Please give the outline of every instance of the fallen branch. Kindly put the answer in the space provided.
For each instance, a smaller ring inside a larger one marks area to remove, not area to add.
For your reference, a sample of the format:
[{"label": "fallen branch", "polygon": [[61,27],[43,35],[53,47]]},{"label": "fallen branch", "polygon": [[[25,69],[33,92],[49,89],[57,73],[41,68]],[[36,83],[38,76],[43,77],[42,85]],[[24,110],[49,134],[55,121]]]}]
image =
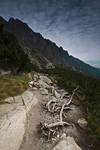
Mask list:
[{"label": "fallen branch", "polygon": [[66,105],[67,105],[67,106],[71,104],[72,101],[76,91],[78,90],[79,86],[76,87],[78,88],[75,88],[69,100]]},{"label": "fallen branch", "polygon": [[62,126],[66,125],[71,126],[72,124],[62,121],[63,122],[59,121],[61,122],[57,122],[49,124],[45,124],[45,127],[48,128],[52,128],[58,126]]},{"label": "fallen branch", "polygon": [[52,111],[53,113],[56,105],[56,104],[55,102],[52,109]]},{"label": "fallen branch", "polygon": [[[64,110],[72,110],[74,109],[70,107],[65,104]],[[52,112],[56,112],[60,110],[61,108],[61,106],[59,106]]]},{"label": "fallen branch", "polygon": [[51,100],[47,103],[46,107],[47,105],[48,111],[52,111],[50,109],[50,104],[52,103],[56,103],[58,101],[56,100]]},{"label": "fallen branch", "polygon": [[[67,105],[66,103],[61,104],[63,103],[60,101],[55,100],[57,99],[51,100],[49,101],[46,106],[47,106],[49,112],[50,111],[51,112],[50,108],[50,104],[53,103],[54,103],[52,107],[52,112],[58,112],[56,111],[60,110],[60,113],[59,118],[60,118],[58,122],[50,123],[51,124],[46,124],[46,123],[43,125],[44,127],[48,132],[48,141],[50,138],[51,131],[49,131],[53,128],[55,128],[59,126],[65,126],[63,125],[72,126],[74,125],[67,122],[63,121],[63,114],[64,110],[71,110],[73,109],[68,106],[69,105],[70,105],[72,101],[76,91],[78,88],[78,86],[75,90],[74,88],[74,91],[73,91],[71,96],[68,102],[67,101]],[[66,93],[62,93],[64,94],[61,96],[61,99],[63,99],[63,97],[64,97]],[[52,132],[53,134],[53,131]]]},{"label": "fallen branch", "polygon": [[45,127],[48,128],[52,128],[58,126],[62,126],[66,125],[70,126],[73,125],[67,122],[64,122],[63,119],[63,112],[65,105],[66,104],[63,104],[60,112],[60,121],[58,122],[52,123],[48,125],[49,124],[45,124]]},{"label": "fallen branch", "polygon": [[66,104],[63,104],[60,112],[60,122],[63,122],[62,116],[63,118],[63,112],[65,105]]}]

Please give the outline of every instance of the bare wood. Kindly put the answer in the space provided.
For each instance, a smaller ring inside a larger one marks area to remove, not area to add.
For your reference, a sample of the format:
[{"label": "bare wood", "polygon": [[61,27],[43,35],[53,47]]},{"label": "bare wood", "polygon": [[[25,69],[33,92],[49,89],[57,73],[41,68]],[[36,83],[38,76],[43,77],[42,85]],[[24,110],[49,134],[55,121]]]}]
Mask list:
[{"label": "bare wood", "polygon": [[75,94],[75,93],[79,87],[78,85],[74,90],[70,98],[70,99],[66,105],[68,106],[68,104],[69,106],[72,101]]},{"label": "bare wood", "polygon": [[63,116],[63,112],[65,105],[66,104],[63,104],[60,112],[60,122],[64,121],[63,120],[62,118]]},{"label": "bare wood", "polygon": [[65,108],[64,106],[64,110],[73,110],[73,108],[66,106]]},{"label": "bare wood", "polygon": [[66,126],[71,126],[73,125],[67,122],[61,121],[63,122],[59,121],[61,122],[57,122],[49,124],[47,125],[46,123],[45,127],[50,128],[56,127],[57,126],[61,126],[68,125]]},{"label": "bare wood", "polygon": [[[66,103],[65,106],[63,110],[73,110],[71,107],[67,106],[66,107]],[[61,108],[61,106],[59,106],[52,112],[56,112],[60,110]]]},{"label": "bare wood", "polygon": [[48,111],[50,111],[50,104],[53,103],[57,102],[57,100],[51,100],[47,103],[46,107],[47,105]]},{"label": "bare wood", "polygon": [[[48,125],[46,123],[45,126],[46,128],[50,128],[58,126],[62,126],[66,125],[70,126],[73,125],[67,122],[64,122],[63,119],[63,112],[65,105],[66,104],[63,104],[60,112],[60,121],[58,122],[52,123]],[[68,108],[69,108],[69,107],[68,106]]]},{"label": "bare wood", "polygon": [[[63,112],[64,110],[68,110],[68,109],[72,110],[72,108],[68,107],[68,104],[69,106],[72,101],[76,91],[79,87],[78,87],[73,90],[75,91],[73,91],[71,96],[67,104],[65,103],[61,106],[63,107],[59,106],[55,109],[57,110],[56,111],[60,109],[61,109],[60,112],[60,121],[54,123],[48,124],[43,125],[47,128],[51,128],[61,126],[68,125],[66,126],[70,126],[74,125],[67,122],[63,121]],[[55,107],[57,100],[50,100],[47,104],[46,106],[48,107],[48,111],[50,111],[50,104],[53,103],[54,103],[52,111],[54,112]],[[59,103],[57,104],[59,105]]]},{"label": "bare wood", "polygon": [[55,112],[56,112],[62,108],[59,106],[55,109],[54,113]]},{"label": "bare wood", "polygon": [[52,109],[52,111],[53,113],[56,105],[56,104],[55,102]]}]

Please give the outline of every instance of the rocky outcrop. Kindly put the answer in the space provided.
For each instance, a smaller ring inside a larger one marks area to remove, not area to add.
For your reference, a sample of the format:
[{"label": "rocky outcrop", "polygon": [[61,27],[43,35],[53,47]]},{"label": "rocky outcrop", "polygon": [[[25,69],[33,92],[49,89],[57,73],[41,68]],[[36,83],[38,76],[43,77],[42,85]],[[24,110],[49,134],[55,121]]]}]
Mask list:
[{"label": "rocky outcrop", "polygon": [[50,85],[50,84],[54,83],[46,76],[42,75],[39,76],[40,80],[41,80],[46,83]]},{"label": "rocky outcrop", "polygon": [[86,128],[88,123],[85,118],[80,118],[78,121],[79,126],[84,129],[85,128]]},{"label": "rocky outcrop", "polygon": [[[77,98],[76,96],[78,92],[79,88],[78,85],[72,92],[72,94],[71,94],[63,89],[61,89],[55,84],[56,82],[56,80],[54,84],[52,81],[47,75],[39,74],[34,74],[33,79],[29,84],[32,89],[36,88],[36,90],[40,92],[42,98],[41,103],[42,110],[41,117],[42,120],[41,120],[39,128],[39,131],[41,131],[40,139],[38,141],[41,146],[40,146],[39,150],[44,150],[42,149],[50,150],[48,149],[56,150],[84,150],[89,147],[86,144],[85,130],[83,128],[79,128],[78,124],[80,124],[78,122],[80,118],[84,118],[84,114],[82,110],[80,105],[75,105],[76,99]],[[64,132],[66,136],[62,136],[63,134]]]},{"label": "rocky outcrop", "polygon": [[48,90],[43,88],[40,88],[40,91],[42,95],[48,95]]},{"label": "rocky outcrop", "polygon": [[[7,98],[5,101],[9,103],[10,106],[14,105],[14,109],[12,110],[9,109],[5,118],[5,113],[0,120],[1,124],[0,125],[0,150],[19,150],[21,144],[25,133],[25,126],[27,119],[27,115],[31,107],[37,103],[37,99],[33,94],[33,92],[29,90],[26,90],[22,95],[16,96],[13,98]],[[7,108],[6,104],[3,109],[5,109],[4,112],[6,111],[6,106]]]},{"label": "rocky outcrop", "polygon": [[25,52],[28,56],[33,64],[35,64],[39,67],[42,68],[46,67],[47,68],[54,68],[54,66],[58,65],[62,67],[69,67],[76,71],[81,72],[85,74],[100,78],[100,69],[95,68],[74,57],[69,55],[68,52],[61,47],[59,47],[53,42],[47,39],[43,38],[41,34],[33,31],[32,30],[27,24],[18,19],[10,18],[9,21],[4,20],[1,16],[0,19],[0,23],[3,24],[4,24],[4,29],[9,32],[13,33],[17,38],[17,39],[22,47],[24,47],[25,51],[24,49]]},{"label": "rocky outcrop", "polygon": [[61,97],[61,93],[60,95],[55,89],[54,91],[54,95],[57,99]]},{"label": "rocky outcrop", "polygon": [[[87,123],[84,117],[81,107],[74,104],[78,88],[75,88],[72,92],[72,94],[70,94],[66,91],[63,89],[58,88],[56,84],[53,83],[51,79],[46,76],[48,75],[38,74],[36,72],[32,78],[33,80],[29,82],[29,84],[30,90],[25,91],[22,95],[19,95],[13,98],[14,97],[7,98],[5,101],[7,104],[12,106],[14,103],[14,107],[10,110],[13,110],[6,113],[6,119],[1,122],[1,119],[0,121],[2,125],[0,128],[0,138],[1,136],[0,143],[0,150],[19,150],[19,148],[21,144],[21,148],[20,150],[29,150],[27,149],[33,150],[33,146],[35,150],[51,150],[49,149],[56,150],[83,150],[88,149],[88,145],[86,145],[86,141],[85,143],[86,138],[83,134],[85,133],[84,127],[86,127]],[[37,97],[34,96],[36,92],[39,96],[40,101],[39,101],[38,105],[36,105],[38,100],[37,101]],[[25,123],[27,120],[27,129],[25,129]],[[39,112],[36,108],[39,106],[41,109],[39,107]],[[39,117],[38,119],[37,115],[39,113]],[[30,108],[31,108],[31,112],[29,113]],[[36,106],[34,107],[30,107],[34,105]],[[35,113],[35,118],[34,116]],[[28,115],[28,120],[27,118]],[[5,143],[6,140],[6,145]],[[38,149],[37,147],[38,144]]]},{"label": "rocky outcrop", "polygon": [[16,112],[13,112],[12,116],[8,118],[5,122],[6,123],[2,123],[2,126],[0,130],[0,150],[18,150],[22,141],[25,131],[25,124],[26,118],[26,114],[25,110],[21,107],[20,109],[15,111]]}]

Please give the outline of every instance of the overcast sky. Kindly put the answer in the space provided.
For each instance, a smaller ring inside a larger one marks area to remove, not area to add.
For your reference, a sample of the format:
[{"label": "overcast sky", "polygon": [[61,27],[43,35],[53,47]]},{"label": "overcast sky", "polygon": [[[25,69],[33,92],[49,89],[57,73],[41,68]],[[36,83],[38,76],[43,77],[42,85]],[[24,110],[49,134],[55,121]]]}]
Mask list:
[{"label": "overcast sky", "polygon": [[59,46],[61,46],[66,50],[68,50],[69,54],[74,56],[85,61],[86,62],[100,68],[100,0],[0,0],[0,15],[6,19],[8,19],[12,17],[18,18],[27,23],[34,31],[39,32],[46,38],[48,38],[53,41]]}]

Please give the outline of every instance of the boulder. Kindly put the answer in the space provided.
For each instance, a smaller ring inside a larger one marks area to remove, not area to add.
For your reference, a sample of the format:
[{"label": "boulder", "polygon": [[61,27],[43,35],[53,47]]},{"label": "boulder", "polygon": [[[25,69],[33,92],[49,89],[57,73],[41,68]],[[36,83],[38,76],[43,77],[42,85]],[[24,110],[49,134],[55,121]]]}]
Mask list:
[{"label": "boulder", "polygon": [[40,88],[40,91],[42,95],[48,95],[48,90],[43,88]]},{"label": "boulder", "polygon": [[40,79],[44,82],[50,85],[51,83],[52,85],[52,81],[46,76],[40,76]]},{"label": "boulder", "polygon": [[29,87],[32,88],[34,85],[34,81],[30,81],[29,83]]},{"label": "boulder", "polygon": [[37,90],[37,87],[35,87],[31,88],[35,91]]},{"label": "boulder", "polygon": [[26,106],[30,103],[31,103],[31,102],[33,99],[33,92],[29,90],[26,90],[21,96],[22,100],[23,99]]},{"label": "boulder", "polygon": [[41,88],[47,88],[47,89],[51,87],[46,83],[40,79],[39,79],[37,84],[39,84],[37,85]]},{"label": "boulder", "polygon": [[20,105],[23,105],[22,99],[21,95],[16,96],[14,98],[14,102]]},{"label": "boulder", "polygon": [[52,64],[54,63],[49,62],[46,66],[46,69],[52,69],[56,67]]},{"label": "boulder", "polygon": [[78,124],[81,128],[85,129],[83,128],[86,128],[88,123],[85,118],[81,118],[78,120]]},{"label": "boulder", "polygon": [[14,103],[14,98],[13,97],[9,97],[4,100],[5,103],[10,103],[8,104]]},{"label": "boulder", "polygon": [[61,97],[61,93],[60,95],[55,89],[54,91],[54,95],[56,98],[60,98]]},{"label": "boulder", "polygon": [[54,101],[58,101],[56,100],[58,99],[53,96],[49,97]]},{"label": "boulder", "polygon": [[39,75],[37,74],[35,74],[34,73],[33,78],[35,82],[38,81],[39,77]]},{"label": "boulder", "polygon": [[68,136],[68,137],[63,136],[62,139],[52,150],[82,150],[75,141],[73,137]]}]

